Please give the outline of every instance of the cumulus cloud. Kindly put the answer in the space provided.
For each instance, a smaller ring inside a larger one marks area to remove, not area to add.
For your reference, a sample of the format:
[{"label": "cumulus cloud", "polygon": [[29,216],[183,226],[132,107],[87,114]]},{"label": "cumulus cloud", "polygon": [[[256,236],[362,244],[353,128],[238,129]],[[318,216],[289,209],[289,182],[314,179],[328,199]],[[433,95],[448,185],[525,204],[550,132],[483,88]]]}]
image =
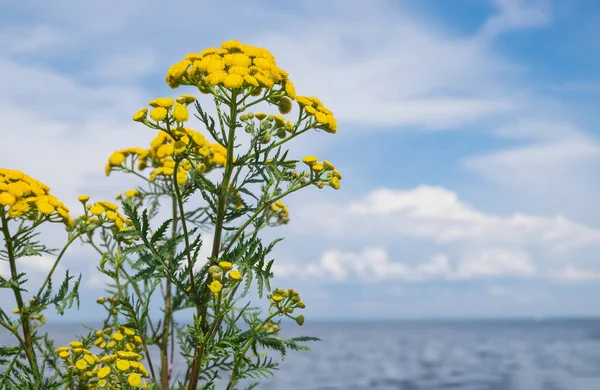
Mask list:
[{"label": "cumulus cloud", "polygon": [[489,248],[478,253],[471,253],[463,258],[452,261],[447,254],[438,254],[429,260],[420,262],[413,266],[403,263],[401,259],[391,259],[386,249],[371,246],[358,253],[330,250],[322,254],[318,262],[310,263],[298,266],[292,263],[274,264],[273,271],[275,275],[281,277],[300,277],[314,279],[327,280],[340,283],[356,280],[366,283],[372,283],[386,281],[403,281],[458,280],[500,277],[528,277],[536,274],[536,269],[527,254],[521,251],[512,251],[501,248]]},{"label": "cumulus cloud", "polygon": [[409,190],[398,190],[383,188],[372,190],[360,200],[341,205],[329,204],[305,206],[298,216],[304,226],[310,226],[310,219],[315,220],[320,214],[328,217],[320,220],[325,234],[338,237],[420,237],[439,243],[450,243],[476,240],[482,243],[512,245],[543,245],[549,248],[565,250],[566,248],[600,244],[600,230],[577,223],[561,216],[551,217],[542,217],[517,213],[505,216],[492,215],[478,210],[459,200],[457,194],[443,187],[423,185]]},{"label": "cumulus cloud", "polygon": [[[519,278],[534,277],[546,277],[556,262],[568,261],[576,251],[600,247],[600,230],[570,220],[560,216],[549,218],[518,213],[504,216],[485,213],[460,200],[456,193],[441,187],[421,186],[408,190],[375,189],[361,199],[345,204],[312,204],[299,211],[292,229],[299,234],[310,234],[315,220],[319,220],[321,239],[329,238],[342,245],[365,246],[362,251],[326,249],[317,261],[297,267],[293,261],[275,266],[274,273],[282,276],[303,275],[310,278],[325,278],[340,282],[355,279],[364,281],[395,280],[418,281],[475,279],[501,277]],[[413,248],[411,254],[407,254],[403,247]]]}]

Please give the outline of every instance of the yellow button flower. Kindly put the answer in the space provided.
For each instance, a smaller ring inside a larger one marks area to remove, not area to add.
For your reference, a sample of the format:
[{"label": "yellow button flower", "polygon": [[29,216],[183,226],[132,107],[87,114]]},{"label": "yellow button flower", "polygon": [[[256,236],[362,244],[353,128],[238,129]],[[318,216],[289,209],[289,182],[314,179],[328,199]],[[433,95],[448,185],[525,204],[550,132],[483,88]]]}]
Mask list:
[{"label": "yellow button flower", "polygon": [[142,109],[136,112],[133,116],[133,120],[138,122],[142,121],[146,118],[148,111],[148,109],[146,108],[142,108]]},{"label": "yellow button flower", "polygon": [[215,294],[219,293],[222,289],[222,283],[216,280],[209,285],[209,289]]},{"label": "yellow button flower", "polygon": [[78,369],[82,371],[86,369],[88,365],[88,364],[85,360],[81,359],[77,361],[75,365]]},{"label": "yellow button flower", "polygon": [[225,261],[221,261],[220,263],[219,261],[219,266],[222,270],[226,272],[232,269],[232,263]]},{"label": "yellow button flower", "polygon": [[237,281],[241,280],[242,277],[240,272],[236,270],[233,270],[229,272],[229,275],[230,279]]},{"label": "yellow button flower", "polygon": [[141,383],[141,377],[139,374],[135,373],[131,373],[128,377],[128,379],[127,379],[130,386],[135,387],[139,387]]},{"label": "yellow button flower", "polygon": [[98,378],[102,379],[106,377],[110,374],[111,370],[111,368],[106,366],[99,370],[97,374]]},{"label": "yellow button flower", "polygon": [[316,156],[305,156],[302,160],[304,163],[310,166],[311,166],[317,162],[318,160]]},{"label": "yellow button flower", "polygon": [[176,104],[173,110],[173,117],[176,121],[181,122],[185,122],[187,121],[189,117],[189,113],[187,107],[181,104]]},{"label": "yellow button flower", "polygon": [[163,121],[166,117],[168,113],[167,109],[163,107],[158,107],[153,109],[150,113],[150,118],[155,121],[157,122],[159,121]]},{"label": "yellow button flower", "polygon": [[129,361],[120,359],[116,361],[116,365],[117,369],[121,371],[125,371],[129,370],[130,366],[131,366]]}]

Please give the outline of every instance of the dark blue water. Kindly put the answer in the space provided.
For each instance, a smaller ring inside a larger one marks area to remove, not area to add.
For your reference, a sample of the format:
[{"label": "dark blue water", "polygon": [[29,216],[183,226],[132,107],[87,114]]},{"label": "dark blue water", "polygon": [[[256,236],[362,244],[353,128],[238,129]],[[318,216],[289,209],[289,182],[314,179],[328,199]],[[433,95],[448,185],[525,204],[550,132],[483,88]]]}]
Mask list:
[{"label": "dark blue water", "polygon": [[[313,343],[310,352],[290,352],[274,378],[261,382],[257,389],[387,390],[600,390],[600,320],[553,320],[549,321],[473,321],[457,322],[309,323],[300,328],[293,324],[286,324],[281,336],[288,337],[302,334],[319,337],[324,341]],[[68,342],[77,333],[81,333],[76,326],[53,326],[47,328],[60,344]],[[6,343],[6,333],[0,333],[0,343]]]}]

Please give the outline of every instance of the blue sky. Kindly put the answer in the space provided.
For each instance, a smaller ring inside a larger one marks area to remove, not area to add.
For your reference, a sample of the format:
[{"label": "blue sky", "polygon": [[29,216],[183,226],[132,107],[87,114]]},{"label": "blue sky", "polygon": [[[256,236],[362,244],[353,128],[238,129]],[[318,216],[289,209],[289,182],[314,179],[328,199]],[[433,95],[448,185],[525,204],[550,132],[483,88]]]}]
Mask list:
[{"label": "blue sky", "polygon": [[[108,199],[135,184],[125,177],[104,178],[103,164],[114,149],[148,143],[153,133],[131,121],[131,114],[155,97],[177,95],[191,90],[170,90],[163,80],[167,67],[185,55],[233,39],[268,48],[293,80],[300,94],[317,96],[337,115],[339,134],[312,134],[290,146],[296,158],[311,153],[334,162],[344,175],[340,191],[310,189],[287,200],[292,223],[265,234],[265,238],[286,237],[276,250],[276,285],[298,288],[307,303],[306,316],[313,319],[554,316],[587,316],[600,314],[595,298],[600,294],[600,207],[596,206],[600,185],[600,22],[600,5],[593,1],[562,2],[547,0],[374,1],[234,2],[183,1],[175,3],[134,0],[126,2],[29,1],[13,4],[0,15],[0,112],[3,118],[1,166],[20,169],[51,186],[54,193],[77,211],[76,195],[86,193],[97,199]],[[102,294],[102,280],[94,270],[98,260],[87,248],[73,247],[62,267],[84,273],[80,319],[98,319],[94,300]],[[22,260],[33,284],[51,260],[43,258]],[[59,228],[45,232],[48,242],[64,237]]]}]

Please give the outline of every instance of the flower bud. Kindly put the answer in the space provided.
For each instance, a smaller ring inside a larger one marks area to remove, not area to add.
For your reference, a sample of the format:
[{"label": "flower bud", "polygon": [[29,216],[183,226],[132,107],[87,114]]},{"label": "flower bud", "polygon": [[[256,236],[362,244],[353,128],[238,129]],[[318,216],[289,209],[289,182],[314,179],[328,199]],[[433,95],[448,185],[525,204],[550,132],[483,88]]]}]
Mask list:
[{"label": "flower bud", "polygon": [[300,326],[302,326],[304,324],[304,320],[305,320],[303,315],[302,314],[298,316],[295,319],[296,323]]},{"label": "flower bud", "polygon": [[292,109],[292,102],[289,98],[283,97],[278,101],[277,105],[280,113],[283,114],[288,114]]},{"label": "flower bud", "polygon": [[106,298],[105,297],[101,297],[97,299],[97,303],[99,304],[103,304],[106,300]]}]

